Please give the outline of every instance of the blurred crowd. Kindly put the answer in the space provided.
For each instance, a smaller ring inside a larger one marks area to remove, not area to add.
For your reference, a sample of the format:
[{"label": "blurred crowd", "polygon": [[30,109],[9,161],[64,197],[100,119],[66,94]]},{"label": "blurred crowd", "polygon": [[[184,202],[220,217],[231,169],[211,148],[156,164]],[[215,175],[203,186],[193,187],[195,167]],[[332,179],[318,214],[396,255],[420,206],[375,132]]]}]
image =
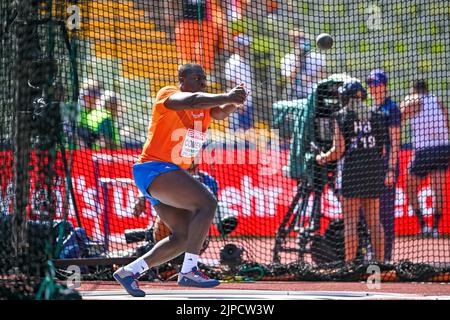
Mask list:
[{"label": "blurred crowd", "polygon": [[[213,0],[186,0],[181,2],[175,1],[167,1],[162,4],[156,1],[144,2],[136,1],[136,8],[144,10],[148,17],[156,21],[157,26],[169,35],[168,41],[174,40],[177,48],[179,64],[188,63],[200,63],[207,73],[209,82],[219,84],[222,90],[227,90],[243,82],[249,94],[245,106],[230,117],[228,127],[231,131],[253,129],[258,121],[270,125],[270,111],[265,107],[278,100],[305,98],[312,90],[314,83],[326,76],[325,68],[326,59],[324,54],[316,52],[308,53],[312,47],[310,37],[298,27],[299,21],[295,19],[296,15],[292,1],[262,1],[257,10],[250,0],[221,1]],[[120,145],[119,135],[121,124],[128,122],[133,123],[133,119],[122,119],[120,110],[126,103],[121,103],[119,94],[113,91],[103,90],[103,82],[94,74],[91,78],[85,79],[80,94],[80,117],[77,133],[81,140],[81,147],[96,148],[114,148]]]}]

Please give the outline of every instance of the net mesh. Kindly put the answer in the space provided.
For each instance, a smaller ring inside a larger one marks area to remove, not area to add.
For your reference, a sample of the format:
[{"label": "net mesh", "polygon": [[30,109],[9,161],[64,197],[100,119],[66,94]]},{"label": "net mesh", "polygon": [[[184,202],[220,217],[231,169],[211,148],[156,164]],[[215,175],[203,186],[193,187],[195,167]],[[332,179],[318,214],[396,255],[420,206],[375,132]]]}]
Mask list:
[{"label": "net mesh", "polygon": [[[228,281],[262,280],[365,280],[375,264],[385,280],[448,280],[450,256],[450,195],[448,187],[450,151],[448,109],[450,104],[448,23],[450,7],[447,1],[380,1],[370,4],[352,0],[315,1],[215,0],[189,1],[12,0],[0,2],[1,67],[0,72],[0,228],[0,297],[47,298],[77,297],[72,280],[110,280],[116,267],[145,253],[170,232],[147,199],[141,199],[131,173],[146,140],[158,91],[165,86],[177,86],[179,65],[198,62],[207,75],[207,93],[224,93],[243,82],[249,94],[242,108],[223,120],[214,120],[190,174],[205,185],[218,201],[218,208],[200,256],[201,268],[210,275]],[[149,271],[146,278],[168,280],[178,272],[182,256]],[[332,35],[332,48],[321,48],[316,36],[323,33]],[[360,103],[356,96],[365,92],[368,97]]]}]

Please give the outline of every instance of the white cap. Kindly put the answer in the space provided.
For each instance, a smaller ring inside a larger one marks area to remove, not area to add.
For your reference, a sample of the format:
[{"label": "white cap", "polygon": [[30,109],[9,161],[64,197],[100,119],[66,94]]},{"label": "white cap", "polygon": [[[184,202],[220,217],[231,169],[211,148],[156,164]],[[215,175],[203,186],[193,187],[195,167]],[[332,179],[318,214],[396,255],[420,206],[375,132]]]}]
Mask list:
[{"label": "white cap", "polygon": [[110,103],[114,103],[118,105],[119,105],[119,95],[115,93],[116,92],[110,90],[106,90],[102,95],[100,99],[99,104],[101,107],[105,107]]}]

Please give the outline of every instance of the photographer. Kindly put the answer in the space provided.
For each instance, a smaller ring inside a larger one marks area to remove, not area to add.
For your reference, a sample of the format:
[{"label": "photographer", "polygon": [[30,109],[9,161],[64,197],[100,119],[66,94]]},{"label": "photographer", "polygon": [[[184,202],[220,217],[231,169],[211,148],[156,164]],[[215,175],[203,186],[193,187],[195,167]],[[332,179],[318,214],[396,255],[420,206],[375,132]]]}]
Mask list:
[{"label": "photographer", "polygon": [[371,232],[371,239],[377,261],[384,261],[384,231],[379,217],[380,197],[384,187],[385,169],[383,159],[385,136],[382,114],[375,110],[370,110],[365,103],[367,93],[360,82],[355,79],[349,79],[339,89],[343,109],[335,114],[333,141],[333,146],[329,151],[316,156],[316,161],[321,165],[345,157],[342,172],[342,195],[345,236],[345,262],[353,262],[356,256],[358,245],[358,235],[357,228],[360,207],[364,209],[366,221]]}]

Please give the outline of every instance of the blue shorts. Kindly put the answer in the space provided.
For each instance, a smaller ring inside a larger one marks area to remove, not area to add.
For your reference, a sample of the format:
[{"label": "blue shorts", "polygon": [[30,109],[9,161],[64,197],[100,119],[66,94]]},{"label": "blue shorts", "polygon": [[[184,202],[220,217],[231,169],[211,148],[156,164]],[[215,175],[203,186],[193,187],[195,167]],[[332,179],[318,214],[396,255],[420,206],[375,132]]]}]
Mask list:
[{"label": "blue shorts", "polygon": [[414,174],[420,178],[426,177],[429,173],[440,170],[447,170],[449,166],[450,158],[450,145],[444,145],[438,146],[425,148],[416,150],[413,160],[410,167],[410,173]]},{"label": "blue shorts", "polygon": [[177,170],[183,170],[178,166],[172,163],[166,162],[158,162],[147,162],[140,164],[134,164],[132,169],[135,182],[139,190],[145,197],[149,199],[152,205],[154,206],[160,203],[160,201],[150,195],[147,190],[155,178],[159,175],[166,172]]}]

